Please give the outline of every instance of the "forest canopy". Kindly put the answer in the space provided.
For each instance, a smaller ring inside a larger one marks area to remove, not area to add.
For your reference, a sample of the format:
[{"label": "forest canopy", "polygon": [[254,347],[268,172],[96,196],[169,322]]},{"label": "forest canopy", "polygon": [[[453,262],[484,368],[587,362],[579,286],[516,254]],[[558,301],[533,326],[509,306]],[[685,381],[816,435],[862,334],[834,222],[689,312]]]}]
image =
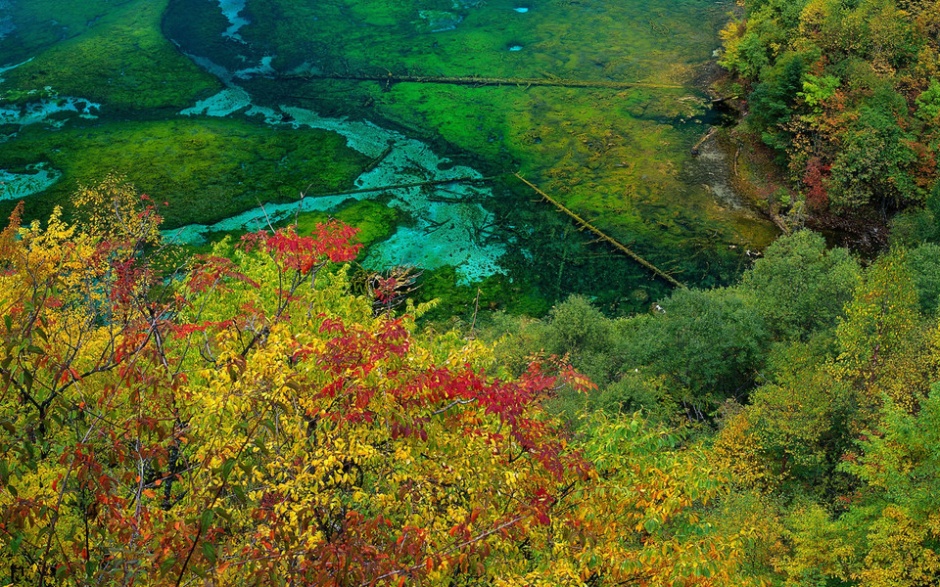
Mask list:
[{"label": "forest canopy", "polygon": [[848,210],[868,205],[902,207],[936,198],[940,85],[940,4],[933,2],[866,0],[847,2],[840,0],[744,0],[742,15],[723,30],[724,51],[719,62],[740,78],[747,101],[747,124],[779,157],[810,208]]},{"label": "forest canopy", "polygon": [[894,250],[868,267],[807,230],[779,239],[732,288],[676,292],[648,314],[610,320],[579,296],[557,305],[543,321],[498,314],[467,331],[416,322],[427,307],[397,302],[395,278],[378,275],[366,290],[354,284],[355,229],[333,222],[299,235],[292,228],[254,233],[181,265],[159,239],[157,210],[126,183],[114,178],[78,194],[76,224],[54,217],[23,227],[15,216],[0,237],[2,312],[0,435],[0,538],[5,582],[42,585],[182,585],[205,580],[234,585],[585,585],[927,585],[940,578],[936,496],[940,406],[937,307],[940,271],[934,245]]}]

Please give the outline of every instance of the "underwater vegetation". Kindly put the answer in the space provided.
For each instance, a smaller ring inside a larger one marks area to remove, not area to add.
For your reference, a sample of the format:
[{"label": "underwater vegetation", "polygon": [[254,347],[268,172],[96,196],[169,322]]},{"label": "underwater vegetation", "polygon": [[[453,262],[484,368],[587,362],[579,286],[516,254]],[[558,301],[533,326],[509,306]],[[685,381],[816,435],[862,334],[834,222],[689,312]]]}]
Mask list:
[{"label": "underwater vegetation", "polygon": [[[487,175],[518,171],[599,227],[693,282],[720,283],[735,274],[742,251],[764,247],[777,235],[776,229],[736,199],[724,180],[715,185],[713,167],[727,167],[727,162],[693,161],[688,152],[715,119],[693,82],[697,71],[718,45],[717,32],[727,15],[719,4],[690,1],[645,3],[545,2],[522,8],[515,2],[460,3],[444,2],[389,3],[364,1],[282,5],[277,2],[259,0],[245,5],[247,24],[240,31],[254,57],[273,55],[271,65],[281,75],[249,82],[256,99],[275,103],[288,97],[323,113],[391,121],[425,137],[439,149],[468,153]],[[387,75],[462,77],[467,76],[557,80],[638,81],[651,87],[611,89],[506,85],[499,87],[414,83],[358,82],[351,78],[361,75],[381,77]],[[517,202],[533,197],[531,191],[512,186],[498,198]],[[445,13],[450,13],[450,26],[443,26]]]},{"label": "underwater vegetation", "polygon": [[[168,229],[195,222],[211,223],[266,202],[284,202],[298,199],[298,185],[312,193],[336,191],[350,186],[366,161],[335,134],[311,129],[277,132],[254,123],[231,119],[181,119],[160,121],[109,122],[85,126],[74,122],[62,130],[50,132],[38,125],[25,127],[14,142],[1,146],[16,147],[4,156],[6,167],[14,169],[42,160],[63,173],[62,178],[43,193],[29,199],[31,215],[47,214],[53,206],[66,204],[79,185],[89,185],[111,172],[122,173],[139,189],[158,201]],[[15,202],[0,203],[0,214],[8,215]]]},{"label": "underwater vegetation", "polygon": [[[0,42],[1,109],[13,112],[0,127],[0,168],[9,180],[0,212],[7,215],[15,197],[27,196],[26,218],[44,217],[76,187],[116,170],[161,203],[167,229],[183,228],[193,244],[268,222],[366,212],[375,234],[361,260],[372,269],[407,263],[425,268],[428,290],[443,291],[447,274],[468,287],[477,280],[512,298],[539,295],[548,301],[583,292],[612,314],[640,311],[669,290],[635,263],[585,236],[510,174],[516,171],[601,229],[685,283],[711,285],[730,282],[748,262],[742,251],[762,248],[777,234],[774,227],[738,201],[726,180],[728,161],[713,149],[694,161],[689,149],[716,120],[694,80],[699,68],[710,59],[727,7],[697,0],[662,0],[654,3],[462,1],[389,2],[336,0],[306,4],[273,0],[128,0],[71,7],[54,24],[41,16],[48,1],[7,13],[13,28]],[[361,82],[340,77],[398,75],[533,78],[552,82],[540,87]],[[565,87],[565,80],[641,82],[643,87]],[[482,183],[435,184],[444,179],[485,179]],[[333,194],[317,202],[301,196]],[[523,307],[546,308],[537,300]],[[379,189],[402,184],[408,189]]]},{"label": "underwater vegetation", "polygon": [[[122,2],[91,1],[65,2],[50,0],[32,0],[13,3],[12,17],[16,23],[27,22],[0,42],[0,65],[8,65],[32,58],[29,62],[5,73],[6,82],[0,88],[0,92],[10,89],[29,90],[50,87],[62,94],[82,97],[101,103],[106,110],[137,111],[184,108],[196,98],[219,90],[220,84],[183,55],[161,33],[159,26],[169,0],[129,0]],[[20,43],[19,47],[45,48],[39,54],[8,48],[7,43]]]}]

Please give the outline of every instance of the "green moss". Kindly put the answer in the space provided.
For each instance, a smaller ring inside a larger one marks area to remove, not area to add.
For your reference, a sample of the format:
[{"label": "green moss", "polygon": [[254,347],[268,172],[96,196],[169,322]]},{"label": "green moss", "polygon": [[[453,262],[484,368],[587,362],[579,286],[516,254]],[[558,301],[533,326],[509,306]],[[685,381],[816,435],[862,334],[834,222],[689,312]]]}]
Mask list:
[{"label": "green moss", "polygon": [[333,218],[360,229],[355,241],[363,244],[365,249],[390,237],[396,228],[404,219],[402,211],[371,200],[350,200],[330,212],[312,212],[300,214],[294,219],[289,219],[288,223],[296,222],[298,233],[307,234],[318,224]]},{"label": "green moss", "polygon": [[[43,51],[30,62],[5,74],[4,88],[26,90],[51,86],[62,95],[73,95],[102,103],[105,110],[181,109],[221,88],[220,83],[199,68],[177,50],[162,34],[160,29],[161,17],[170,0],[132,0],[122,3],[96,1],[80,11],[67,5],[83,5],[84,2],[64,3],[62,24],[64,40]],[[63,3],[50,0],[32,0],[18,4],[28,5],[31,12],[44,8],[59,20],[59,8]],[[51,41],[51,37],[35,44],[41,45]],[[87,26],[80,26],[81,19],[87,19]],[[67,34],[82,31],[74,37]]]},{"label": "green moss", "polygon": [[[42,194],[27,199],[26,215],[33,218],[46,216],[54,205],[65,204],[79,184],[92,184],[111,172],[123,173],[140,190],[149,194],[157,202],[169,204],[160,211],[166,218],[165,229],[191,223],[211,223],[266,202],[285,202],[297,199],[302,191],[312,194],[341,191],[348,188],[369,161],[345,146],[343,137],[326,131],[275,129],[246,121],[227,119],[177,119],[167,121],[84,124],[73,120],[62,131],[50,132],[37,126],[26,127],[16,140],[0,145],[0,168],[16,170],[30,163],[46,161],[64,173],[63,179]],[[0,213],[7,215],[13,202],[3,202]]]},{"label": "green moss", "polygon": [[437,305],[423,317],[429,322],[442,322],[456,320],[471,323],[475,312],[482,314],[497,311],[504,311],[514,315],[542,316],[550,309],[551,301],[531,283],[524,281],[517,281],[503,275],[494,275],[474,285],[457,285],[458,275],[453,267],[447,266],[435,270],[425,271],[418,283],[418,287],[415,297],[418,302],[437,300]]}]

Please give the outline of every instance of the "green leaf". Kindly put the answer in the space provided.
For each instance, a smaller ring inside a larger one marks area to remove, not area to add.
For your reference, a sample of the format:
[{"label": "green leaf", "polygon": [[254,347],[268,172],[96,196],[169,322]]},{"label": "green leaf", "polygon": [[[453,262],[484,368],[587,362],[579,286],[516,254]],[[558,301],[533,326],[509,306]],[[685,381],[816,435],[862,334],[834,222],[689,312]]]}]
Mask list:
[{"label": "green leaf", "polygon": [[9,544],[9,548],[11,553],[16,554],[19,550],[24,537],[23,534],[17,534]]},{"label": "green leaf", "polygon": [[221,469],[222,479],[226,481],[229,477],[236,463],[236,459],[229,459],[223,463]]},{"label": "green leaf", "polygon": [[202,514],[200,520],[200,524],[203,531],[207,530],[211,525],[213,521],[215,514],[214,510],[210,509],[206,509]]},{"label": "green leaf", "polygon": [[160,564],[159,571],[161,575],[166,575],[175,564],[176,562],[176,557],[171,556],[166,559]]},{"label": "green leaf", "polygon": [[216,547],[211,543],[205,540],[202,544],[202,551],[205,557],[210,564],[215,564],[217,558],[217,554]]}]

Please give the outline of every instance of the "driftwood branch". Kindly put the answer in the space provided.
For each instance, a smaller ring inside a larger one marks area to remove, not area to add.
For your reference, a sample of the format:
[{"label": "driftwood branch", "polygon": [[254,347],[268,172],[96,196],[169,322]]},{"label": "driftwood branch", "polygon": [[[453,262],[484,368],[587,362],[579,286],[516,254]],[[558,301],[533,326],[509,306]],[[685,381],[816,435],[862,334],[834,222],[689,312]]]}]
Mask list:
[{"label": "driftwood branch", "polygon": [[717,127],[711,127],[708,131],[691,149],[691,153],[693,156],[697,156],[703,144],[717,132]]}]

